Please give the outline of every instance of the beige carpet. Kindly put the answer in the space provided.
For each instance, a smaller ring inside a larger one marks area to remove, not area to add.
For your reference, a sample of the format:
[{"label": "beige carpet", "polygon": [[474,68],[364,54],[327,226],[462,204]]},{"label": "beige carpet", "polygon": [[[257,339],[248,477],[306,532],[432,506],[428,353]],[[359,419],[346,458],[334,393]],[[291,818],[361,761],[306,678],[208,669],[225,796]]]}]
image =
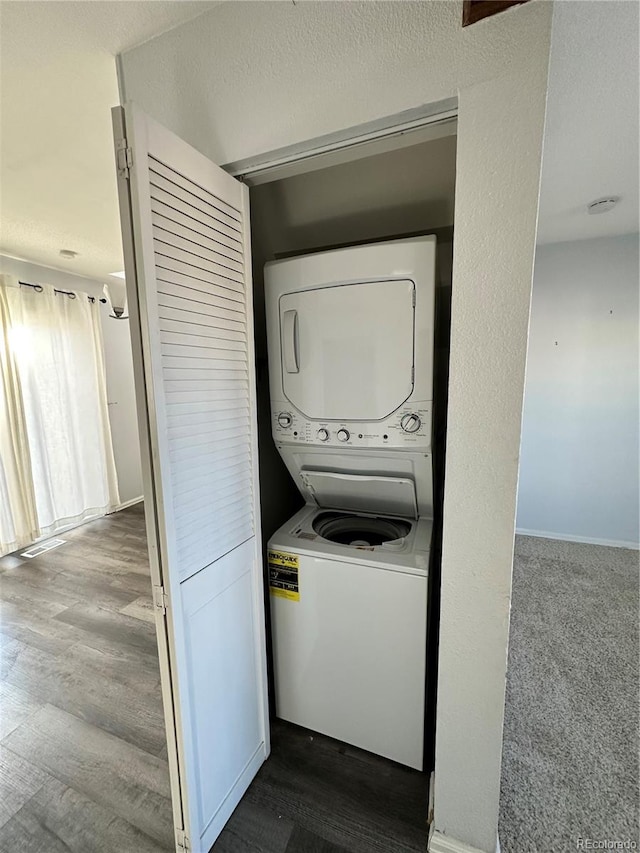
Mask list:
[{"label": "beige carpet", "polygon": [[640,850],[638,777],[639,649],[638,641],[639,575],[637,551],[518,536],[514,572],[501,793],[500,838],[502,853],[543,853],[581,849],[577,840],[635,842]]}]

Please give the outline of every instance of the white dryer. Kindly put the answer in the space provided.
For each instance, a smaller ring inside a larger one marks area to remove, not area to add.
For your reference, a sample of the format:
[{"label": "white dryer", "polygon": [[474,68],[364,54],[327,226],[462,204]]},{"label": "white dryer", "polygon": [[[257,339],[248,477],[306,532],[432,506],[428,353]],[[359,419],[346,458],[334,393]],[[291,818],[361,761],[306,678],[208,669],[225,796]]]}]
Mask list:
[{"label": "white dryer", "polygon": [[436,239],[432,235],[345,248],[271,262],[265,265],[265,289],[272,425],[275,443],[348,449],[430,451],[433,390],[433,360]]},{"label": "white dryer", "polygon": [[268,545],[277,715],[283,718],[420,769],[423,759],[428,560],[431,540],[432,496],[431,433],[435,275],[435,238],[430,236],[345,248],[273,262],[264,267],[272,421],[275,444],[308,505],[273,536]]}]

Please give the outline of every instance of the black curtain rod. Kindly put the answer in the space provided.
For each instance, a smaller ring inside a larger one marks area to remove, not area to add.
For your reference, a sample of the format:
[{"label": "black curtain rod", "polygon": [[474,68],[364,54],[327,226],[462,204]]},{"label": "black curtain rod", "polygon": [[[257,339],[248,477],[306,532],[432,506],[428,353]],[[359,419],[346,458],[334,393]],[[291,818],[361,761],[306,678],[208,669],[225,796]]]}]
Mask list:
[{"label": "black curtain rod", "polygon": [[[19,285],[33,288],[37,292],[42,292],[44,288],[42,285],[19,281]],[[75,292],[66,291],[54,288],[54,293],[68,296],[75,300],[76,296]],[[96,298],[87,294],[87,298],[91,303],[95,303]],[[98,301],[103,304],[106,304],[106,299],[101,297]]]}]

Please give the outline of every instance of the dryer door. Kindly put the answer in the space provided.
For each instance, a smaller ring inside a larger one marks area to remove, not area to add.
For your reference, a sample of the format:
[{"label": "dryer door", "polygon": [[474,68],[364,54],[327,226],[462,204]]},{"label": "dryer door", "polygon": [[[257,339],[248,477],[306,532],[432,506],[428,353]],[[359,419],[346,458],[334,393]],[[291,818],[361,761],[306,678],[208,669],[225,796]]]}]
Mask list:
[{"label": "dryer door", "polygon": [[415,284],[407,279],[327,286],[282,295],[279,306],[283,387],[285,395],[294,407],[308,418],[323,421],[373,421],[385,418],[398,408],[411,394],[413,389]]}]

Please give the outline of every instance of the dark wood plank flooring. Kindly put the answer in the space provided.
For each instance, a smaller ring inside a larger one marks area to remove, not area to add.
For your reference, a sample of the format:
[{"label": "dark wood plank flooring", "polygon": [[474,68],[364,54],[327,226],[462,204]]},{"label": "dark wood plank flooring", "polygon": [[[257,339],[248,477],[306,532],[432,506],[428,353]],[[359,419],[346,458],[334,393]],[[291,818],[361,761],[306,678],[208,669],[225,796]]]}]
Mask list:
[{"label": "dark wood plank flooring", "polygon": [[[0,850],[7,853],[149,853],[174,848],[165,738],[142,506],[137,506],[62,534],[67,544],[31,560],[16,555],[0,558]],[[415,853],[426,850],[427,776],[278,720],[272,723],[272,752],[214,846],[211,853]]]},{"label": "dark wood plank flooring", "polygon": [[0,850],[13,853],[154,853],[173,849],[173,828],[163,715],[143,511],[141,504],[60,535],[67,543],[30,560],[17,553],[0,559]]},{"label": "dark wood plank flooring", "polygon": [[427,845],[427,812],[428,784],[426,775],[323,736],[274,719],[271,726],[272,751],[214,846],[211,853],[360,853],[425,853]]}]

